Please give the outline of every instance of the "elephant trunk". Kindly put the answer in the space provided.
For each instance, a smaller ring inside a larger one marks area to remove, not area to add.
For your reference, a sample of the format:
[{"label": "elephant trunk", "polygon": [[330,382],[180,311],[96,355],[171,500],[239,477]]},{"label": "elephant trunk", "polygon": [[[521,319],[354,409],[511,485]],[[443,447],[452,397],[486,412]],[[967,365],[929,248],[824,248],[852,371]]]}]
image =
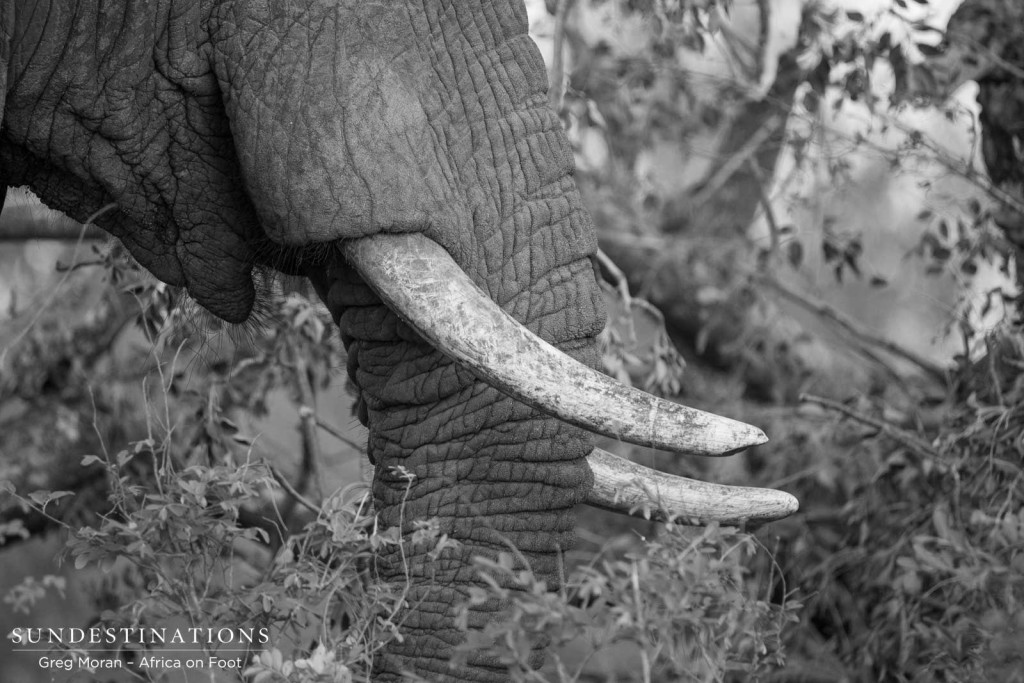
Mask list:
[{"label": "elephant trunk", "polygon": [[[539,393],[499,367],[526,348],[556,349],[593,370],[599,359],[596,339],[605,322],[604,306],[591,260],[597,248],[595,231],[573,180],[574,158],[557,116],[547,106],[545,65],[526,33],[527,19],[522,3],[319,3],[299,21],[273,13],[240,23],[223,20],[217,34],[223,55],[241,54],[243,63],[223,62],[228,107],[246,181],[267,235],[280,244],[336,244],[346,255],[309,275],[338,325],[348,353],[348,371],[360,394],[360,419],[369,430],[368,451],[375,468],[373,495],[380,526],[400,529],[404,544],[382,546],[377,559],[378,576],[402,593],[408,607],[401,615],[402,640],[389,643],[374,663],[376,680],[399,680],[407,670],[429,680],[508,680],[507,668],[476,653],[458,670],[448,663],[462,636],[456,614],[480,580],[472,557],[494,558],[513,549],[550,588],[557,584],[560,552],[573,544],[576,505],[586,500],[594,481],[586,457],[594,450],[591,435],[578,426],[647,439],[653,445],[716,454],[761,442],[760,431],[641,398],[625,417],[596,410],[585,394],[615,393],[605,381],[574,382],[591,371],[579,365],[547,376]],[[312,74],[285,80],[272,108],[261,101],[265,88],[246,87],[249,77],[275,71],[275,61],[293,52],[311,53]],[[422,316],[403,296],[430,278],[439,285],[457,281],[468,285],[419,302],[433,315]],[[459,544],[433,555],[434,544],[415,545],[416,522],[436,518],[439,532]],[[317,108],[305,104],[306,84],[312,76],[339,95]],[[501,606],[492,601],[469,610],[469,628],[483,628]],[[421,248],[447,254],[450,267],[441,274],[425,271]],[[562,383],[583,387],[583,399],[571,405],[562,401]],[[433,317],[461,326],[453,336],[430,325]],[[280,141],[281,148],[268,155],[262,140]],[[534,664],[540,661],[542,643],[534,643]],[[413,252],[412,260],[387,260]]]},{"label": "elephant trunk", "polygon": [[[400,616],[403,641],[390,643],[376,661],[375,680],[399,680],[406,670],[430,680],[507,680],[507,669],[472,653],[464,669],[451,669],[448,660],[463,637],[456,624],[458,607],[468,599],[470,587],[481,584],[472,560],[475,555],[493,558],[516,547],[540,578],[555,586],[559,553],[573,544],[575,507],[592,487],[592,477],[585,457],[594,447],[589,434],[514,399],[481,381],[473,372],[442,354],[387,306],[351,267],[338,261],[321,277],[312,278],[338,325],[348,351],[349,373],[360,390],[360,419],[369,429],[369,454],[375,468],[373,495],[381,527],[399,527],[405,540],[410,542],[418,520],[437,519],[440,533],[460,544],[433,557],[433,544],[383,547],[377,559],[377,570],[382,579],[404,595],[409,609]],[[594,338],[604,320],[590,264],[585,258],[566,270],[574,275],[533,294],[528,290],[522,295],[532,302],[523,322],[539,332],[546,322],[563,335],[550,335],[556,347],[591,367],[598,361]],[[469,611],[469,627],[481,629],[501,606],[492,601]],[[554,324],[560,316],[571,316],[574,324]],[[557,301],[573,301],[573,306],[553,307]],[[538,665],[542,656],[538,648],[533,659]]]},{"label": "elephant trunk", "polygon": [[[590,327],[552,326],[555,348],[529,329],[565,312],[546,303],[530,307],[522,323],[508,314],[472,282],[440,246],[420,234],[375,236],[342,244],[348,263],[337,261],[314,281],[340,328],[349,353],[349,370],[361,393],[361,419],[370,429],[370,455],[375,465],[374,494],[380,522],[410,540],[422,520],[437,519],[439,531],[460,545],[438,552],[433,540],[386,547],[379,558],[378,571],[406,600],[410,608],[403,616],[404,641],[392,644],[378,662],[381,677],[398,676],[407,668],[422,676],[504,680],[504,668],[478,657],[463,672],[449,670],[448,660],[461,637],[455,625],[457,611],[479,579],[471,558],[512,551],[548,583],[557,577],[557,558],[572,540],[573,508],[578,501],[614,508],[641,506],[649,496],[657,517],[680,514],[687,518],[764,521],[793,512],[796,500],[782,492],[711,485],[644,471],[592,447],[587,434],[565,422],[601,430],[624,414],[636,413],[622,438],[645,444],[717,455],[760,443],[764,437],[756,428],[674,404],[622,386],[594,371],[594,335],[600,322],[599,310],[591,308]],[[584,268],[555,288],[578,310],[579,302],[594,301],[594,271]],[[491,601],[470,612],[469,627],[481,629],[500,606]],[[600,481],[592,487],[591,470],[583,458],[590,453]]]}]

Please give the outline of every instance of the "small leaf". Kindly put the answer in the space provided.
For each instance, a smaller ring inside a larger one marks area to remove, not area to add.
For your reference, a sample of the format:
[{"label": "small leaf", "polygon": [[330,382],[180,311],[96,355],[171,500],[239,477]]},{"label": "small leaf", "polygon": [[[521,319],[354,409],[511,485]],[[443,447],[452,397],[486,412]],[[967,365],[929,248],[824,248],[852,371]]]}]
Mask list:
[{"label": "small leaf", "polygon": [[306,308],[299,313],[294,319],[292,323],[292,328],[297,329],[301,327],[312,314],[314,312],[312,308]]},{"label": "small leaf", "polygon": [[950,514],[946,506],[944,504],[934,507],[932,517],[933,524],[939,537],[948,541],[954,541],[955,538],[951,529]]},{"label": "small leaf", "polygon": [[826,262],[831,262],[837,259],[840,254],[839,250],[829,241],[825,241],[822,246],[824,258]]},{"label": "small leaf", "polygon": [[791,266],[795,269],[799,268],[803,262],[804,252],[802,245],[799,241],[794,240],[787,245],[787,256]]},{"label": "small leaf", "polygon": [[18,536],[23,539],[30,538],[30,532],[25,528],[22,519],[13,519],[12,521],[4,523],[0,523],[0,546],[4,545],[6,538]]},{"label": "small leaf", "polygon": [[73,493],[69,491],[59,491],[55,492],[43,491],[36,491],[28,494],[28,498],[44,509],[49,502],[73,495]]}]

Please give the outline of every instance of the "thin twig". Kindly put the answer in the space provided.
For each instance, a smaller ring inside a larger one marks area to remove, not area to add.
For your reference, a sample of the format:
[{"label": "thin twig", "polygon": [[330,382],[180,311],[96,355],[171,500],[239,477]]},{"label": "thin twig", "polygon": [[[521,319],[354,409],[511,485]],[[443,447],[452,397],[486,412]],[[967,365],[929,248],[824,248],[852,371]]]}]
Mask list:
[{"label": "thin twig", "polygon": [[[601,235],[601,240],[626,246],[633,249],[640,249],[668,254],[675,253],[679,240],[656,235],[624,235],[614,233]],[[866,358],[877,365],[892,379],[902,382],[904,378],[890,363],[871,350],[868,345],[874,337],[866,332],[867,337],[855,339],[861,343],[855,347],[858,352]],[[784,292],[800,298],[794,300],[813,312],[817,312],[815,307],[827,305],[812,301],[795,292],[788,289]],[[749,272],[750,278],[761,279],[770,286],[779,285],[773,280],[759,273]],[[941,381],[945,383],[945,373],[936,366],[932,366],[933,370],[941,373]],[[836,315],[842,315],[837,310]],[[895,345],[893,341],[886,342]],[[835,318],[829,318],[836,322]]]},{"label": "thin twig", "polygon": [[[955,174],[987,193],[996,200],[1020,214],[1024,214],[1024,202],[1003,189],[988,177],[987,173],[976,171],[972,162],[959,160],[919,130],[893,117],[890,121],[891,125],[916,140],[918,144],[934,154],[937,160]],[[897,156],[899,151],[888,151],[880,145],[865,139],[863,143],[884,155]]]},{"label": "thin twig", "polygon": [[276,468],[270,467],[271,474],[274,478],[282,487],[291,498],[315,514],[319,515],[322,511],[320,507],[305,497],[298,491],[291,484]]},{"label": "thin twig", "polygon": [[[4,365],[8,351],[16,346],[31,330],[54,301],[69,278],[74,267],[68,269],[53,288],[45,301],[38,306],[33,316],[25,326],[14,338],[7,347],[0,351],[0,368]],[[72,252],[71,262],[73,266],[77,257],[78,251],[85,239],[86,233],[92,223],[110,210],[118,208],[116,203],[109,203],[90,215],[81,226],[78,238]]]},{"label": "thin twig", "polygon": [[955,30],[947,30],[945,35],[948,40],[953,43],[958,42],[965,44],[971,49],[983,54],[996,66],[1006,71],[1019,80],[1024,80],[1024,70],[1003,58],[1003,57],[990,47],[974,39],[966,32]]},{"label": "thin twig", "polygon": [[[921,131],[893,116],[885,118],[883,122],[904,133],[918,145],[933,154],[935,159],[951,172],[986,193],[1005,206],[1024,215],[1024,202],[998,186],[985,173],[976,171],[971,160],[962,160],[947,152]],[[818,146],[825,147],[825,134],[829,133],[836,139],[846,141],[853,148],[861,147],[866,148],[880,155],[884,159],[897,162],[901,161],[901,154],[910,155],[906,150],[891,149],[858,133],[852,134],[829,128],[821,120],[825,108],[820,108],[813,119],[790,108],[789,115],[796,116],[806,122],[819,137]]]},{"label": "thin twig", "polygon": [[[844,339],[849,343],[853,350],[880,368],[889,378],[901,387],[906,378],[885,358],[876,353],[868,342],[855,336],[851,339]],[[828,305],[791,290],[786,290],[790,293],[801,298],[800,304],[814,313],[819,313],[818,309],[811,306],[823,306],[828,307]],[[770,280],[769,285],[780,284],[768,275],[764,275],[765,280]],[[829,321],[836,322],[834,318],[823,316]],[[833,309],[838,314],[837,310]]]},{"label": "thin twig", "polygon": [[751,158],[777,129],[781,120],[780,116],[776,114],[768,118],[736,153],[731,155],[714,173],[700,189],[690,197],[690,206],[697,207],[703,205]]},{"label": "thin twig", "polygon": [[322,460],[322,455],[316,425],[315,395],[309,379],[308,366],[298,349],[293,347],[293,367],[299,392],[300,402],[299,415],[303,446],[302,468],[300,479],[300,490],[305,491],[310,482],[318,500],[323,500],[323,495],[319,473],[319,467]]},{"label": "thin twig", "polygon": [[359,464],[360,478],[364,483],[372,485],[374,474],[374,468],[367,455],[368,455],[366,446],[361,445],[350,439],[339,430],[323,420],[317,415],[315,418],[317,426],[329,434],[352,448],[362,456],[359,460]]},{"label": "thin twig", "polygon": [[[646,633],[646,621],[644,611],[644,602],[640,589],[637,563],[634,561],[632,565],[631,582],[634,595],[634,603],[636,607],[636,617],[638,624],[640,633]],[[641,654],[642,676],[644,683],[651,683],[651,669],[649,660],[646,650],[641,649]]]},{"label": "thin twig", "polygon": [[773,209],[771,205],[770,198],[765,188],[765,177],[763,172],[754,159],[748,159],[747,164],[756,181],[760,201],[769,227],[770,235],[770,240],[769,253],[773,255],[777,254],[779,249],[781,232]]},{"label": "thin twig", "polygon": [[816,404],[828,409],[839,412],[861,423],[876,428],[894,440],[920,455],[929,458],[938,458],[939,454],[931,445],[909,432],[888,422],[869,416],[841,403],[825,398],[804,393],[798,398],[802,402]]},{"label": "thin twig", "polygon": [[821,301],[812,299],[804,294],[794,291],[775,279],[758,273],[755,277],[759,283],[767,285],[786,298],[821,317],[830,320],[863,344],[882,349],[917,366],[931,378],[944,385],[947,381],[947,374],[944,369],[929,360],[889,339],[867,330],[859,323],[849,316],[835,308]]},{"label": "thin twig", "polygon": [[614,280],[614,284],[619,293],[625,309],[628,314],[633,300],[629,290],[628,278],[625,274],[603,250],[598,249],[596,256],[600,265],[605,269]]},{"label": "thin twig", "polygon": [[[760,85],[763,74],[764,49],[766,45],[766,29],[768,24],[764,19],[763,11],[757,45],[735,28],[727,13],[723,12],[721,7],[715,6],[711,9],[717,16],[718,31],[712,37],[716,44],[721,45],[721,50],[734,60],[745,73],[735,79],[746,78]],[[754,63],[750,65],[748,57],[752,59]],[[730,68],[730,73],[735,74],[734,70]],[[741,52],[747,53],[746,58]]]},{"label": "thin twig", "polygon": [[649,251],[667,251],[678,247],[680,240],[656,234],[633,234],[617,232],[601,232],[600,237],[601,242],[612,243],[634,249],[643,249]]},{"label": "thin twig", "polygon": [[563,50],[565,35],[566,16],[570,5],[570,0],[559,0],[556,10],[553,40],[553,50],[551,72],[549,78],[549,95],[551,106],[556,112],[560,112],[562,107],[565,89],[564,84],[564,67]]},{"label": "thin twig", "polygon": [[323,420],[318,416],[314,416],[317,426],[332,436],[354,449],[362,455],[366,455],[366,448],[353,441],[347,437],[339,430]]}]

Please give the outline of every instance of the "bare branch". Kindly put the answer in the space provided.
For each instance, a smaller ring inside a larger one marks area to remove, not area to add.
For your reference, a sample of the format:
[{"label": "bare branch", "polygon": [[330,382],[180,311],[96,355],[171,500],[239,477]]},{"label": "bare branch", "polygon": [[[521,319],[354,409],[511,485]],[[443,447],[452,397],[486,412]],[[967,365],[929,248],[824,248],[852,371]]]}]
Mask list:
[{"label": "bare branch", "polygon": [[275,479],[292,499],[315,514],[320,514],[321,508],[305,497],[288,481],[286,477],[275,468],[270,467],[271,474]]},{"label": "bare branch", "polygon": [[564,60],[563,56],[565,35],[566,16],[572,0],[558,0],[555,18],[552,63],[549,79],[549,96],[551,107],[557,112],[561,112],[564,96]]},{"label": "bare branch", "polygon": [[624,308],[628,313],[633,299],[629,290],[628,280],[625,274],[603,250],[598,249],[596,257],[599,263],[609,274],[615,280],[614,285],[618,292],[623,303]]},{"label": "bare branch", "polygon": [[947,374],[945,370],[931,361],[889,339],[867,330],[854,319],[822,301],[814,300],[807,296],[791,289],[774,278],[761,274],[755,274],[754,278],[760,283],[768,286],[789,300],[809,311],[836,324],[862,344],[882,349],[917,366],[928,376],[943,385],[947,382]]},{"label": "bare branch", "polygon": [[346,436],[339,430],[316,416],[316,425],[332,436],[354,449],[361,454],[366,455],[366,448],[353,441]]},{"label": "bare branch", "polygon": [[808,394],[801,394],[800,401],[819,405],[827,409],[838,412],[858,422],[875,428],[899,443],[921,456],[932,459],[938,458],[940,454],[929,444],[913,434],[897,426],[883,420],[869,416],[841,403],[829,399]]},{"label": "bare branch", "polygon": [[972,50],[982,55],[993,64],[1019,80],[1024,80],[1024,71],[1018,66],[1006,60],[1002,56],[989,46],[974,39],[969,33],[956,30],[946,30],[946,39],[953,43],[960,43],[966,45]]},{"label": "bare branch", "polygon": [[707,202],[760,148],[777,129],[783,119],[777,114],[768,118],[736,153],[731,156],[723,163],[700,189],[691,196],[690,201],[691,206],[699,206]]},{"label": "bare branch", "polygon": [[769,227],[770,237],[770,242],[769,253],[773,255],[777,254],[779,249],[781,232],[768,194],[765,188],[766,179],[763,172],[754,159],[750,158],[747,162],[749,168],[756,181],[760,201]]},{"label": "bare branch", "polygon": [[322,455],[316,425],[315,394],[309,378],[309,368],[298,349],[292,347],[293,367],[299,392],[300,403],[299,412],[303,448],[300,478],[298,489],[304,493],[312,483],[312,489],[318,499],[323,500],[319,471]]}]

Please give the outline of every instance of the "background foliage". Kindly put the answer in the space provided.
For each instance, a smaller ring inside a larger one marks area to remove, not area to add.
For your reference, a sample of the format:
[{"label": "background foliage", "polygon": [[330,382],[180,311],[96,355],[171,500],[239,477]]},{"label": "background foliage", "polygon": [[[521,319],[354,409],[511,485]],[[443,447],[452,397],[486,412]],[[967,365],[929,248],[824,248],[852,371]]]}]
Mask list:
[{"label": "background foliage", "polygon": [[[466,647],[488,648],[522,680],[1024,681],[1024,381],[1020,309],[1024,208],[1019,122],[1024,93],[1024,16],[1012,0],[856,3],[675,0],[560,0],[531,8],[532,29],[552,69],[552,97],[577,151],[578,179],[599,231],[611,322],[602,340],[606,370],[624,380],[764,427],[774,440],[744,456],[702,463],[633,450],[630,455],[666,470],[719,481],[786,488],[802,500],[800,514],[756,532],[623,523],[589,513],[580,528],[581,548],[566,557],[566,585],[554,593],[509,557],[479,567],[492,580],[470,599],[506,598],[508,617],[471,636]],[[401,634],[402,588],[373,582],[372,551],[401,541],[372,523],[355,465],[339,476],[333,466],[353,460],[363,437],[334,399],[344,358],[331,321],[294,283],[283,283],[259,328],[229,335],[189,312],[176,293],[147,279],[116,250],[87,243],[54,282],[22,276],[9,290],[35,292],[32,305],[7,292],[8,317],[0,322],[0,533],[14,554],[57,527],[66,529],[66,553],[76,567],[107,566],[89,592],[92,616],[117,623],[156,620],[273,625],[286,640],[250,661],[253,680],[360,681],[376,648]],[[48,569],[9,587],[7,602],[18,611],[68,587],[63,575]],[[530,633],[544,633],[557,647],[544,671],[529,672],[525,647]],[[250,418],[285,414],[290,447],[261,434]],[[414,539],[441,553],[449,541],[424,519]]]}]

